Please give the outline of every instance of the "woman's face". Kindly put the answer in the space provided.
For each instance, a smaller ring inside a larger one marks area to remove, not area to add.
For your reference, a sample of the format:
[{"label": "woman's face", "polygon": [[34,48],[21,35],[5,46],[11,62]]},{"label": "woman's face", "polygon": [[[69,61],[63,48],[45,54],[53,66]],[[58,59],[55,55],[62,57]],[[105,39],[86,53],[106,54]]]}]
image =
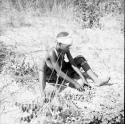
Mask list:
[{"label": "woman's face", "polygon": [[65,51],[68,51],[70,49],[71,45],[69,45],[61,44],[61,49]]}]

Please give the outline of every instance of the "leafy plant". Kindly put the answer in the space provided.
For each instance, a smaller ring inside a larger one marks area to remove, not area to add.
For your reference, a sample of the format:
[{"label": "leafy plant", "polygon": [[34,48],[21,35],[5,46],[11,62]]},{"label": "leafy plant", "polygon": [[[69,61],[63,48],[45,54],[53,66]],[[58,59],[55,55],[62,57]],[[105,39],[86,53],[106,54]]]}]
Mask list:
[{"label": "leafy plant", "polygon": [[105,14],[109,14],[113,13],[118,14],[116,13],[121,13],[123,10],[122,4],[124,4],[122,0],[118,1],[120,0],[110,0],[106,1],[98,0],[74,0],[74,17],[77,22],[79,22],[80,25],[84,28],[100,27],[99,21],[101,17],[105,15]]}]

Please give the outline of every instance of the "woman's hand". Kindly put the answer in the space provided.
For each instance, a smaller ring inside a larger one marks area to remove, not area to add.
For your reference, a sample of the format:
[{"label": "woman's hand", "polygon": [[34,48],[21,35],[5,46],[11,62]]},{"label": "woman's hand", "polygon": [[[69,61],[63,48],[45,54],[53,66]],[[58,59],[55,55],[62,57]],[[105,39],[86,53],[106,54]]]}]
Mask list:
[{"label": "woman's hand", "polygon": [[82,87],[79,83],[75,83],[74,85],[76,89],[80,91],[83,90],[83,85]]},{"label": "woman's hand", "polygon": [[78,82],[82,87],[86,86],[91,87],[86,80],[82,79],[78,80]]}]

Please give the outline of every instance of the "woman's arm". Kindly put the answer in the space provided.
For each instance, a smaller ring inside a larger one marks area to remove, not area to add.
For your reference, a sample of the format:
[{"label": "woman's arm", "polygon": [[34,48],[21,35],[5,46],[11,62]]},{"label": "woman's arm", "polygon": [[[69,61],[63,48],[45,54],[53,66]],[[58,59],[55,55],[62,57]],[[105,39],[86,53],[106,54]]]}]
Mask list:
[{"label": "woman's arm", "polygon": [[70,51],[67,52],[67,56],[69,60],[69,61],[71,64],[73,68],[76,72],[81,78],[83,81],[83,83],[88,85],[88,84],[80,70],[75,63],[75,62],[70,52]]}]

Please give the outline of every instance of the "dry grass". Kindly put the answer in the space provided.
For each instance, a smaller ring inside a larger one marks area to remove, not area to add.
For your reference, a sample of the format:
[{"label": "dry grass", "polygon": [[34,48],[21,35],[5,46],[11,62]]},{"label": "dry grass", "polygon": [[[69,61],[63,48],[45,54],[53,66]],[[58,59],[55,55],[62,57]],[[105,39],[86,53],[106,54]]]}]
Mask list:
[{"label": "dry grass", "polygon": [[12,0],[1,0],[0,12],[1,22],[0,21],[1,28],[5,29],[4,28],[4,26],[11,26],[15,27],[26,26],[30,26],[31,24],[32,19],[31,18],[35,16],[37,17],[40,16],[46,16],[50,17],[62,18],[66,20],[75,21],[81,26],[84,28],[88,27],[91,28],[94,26],[98,27],[99,25],[99,21],[100,17],[105,16],[103,15],[110,14],[123,13],[124,7],[124,2],[123,0],[117,1],[119,0],[109,1],[100,1],[102,0],[96,1],[98,0],[93,1],[77,0],[50,0],[16,0],[18,1]]}]

